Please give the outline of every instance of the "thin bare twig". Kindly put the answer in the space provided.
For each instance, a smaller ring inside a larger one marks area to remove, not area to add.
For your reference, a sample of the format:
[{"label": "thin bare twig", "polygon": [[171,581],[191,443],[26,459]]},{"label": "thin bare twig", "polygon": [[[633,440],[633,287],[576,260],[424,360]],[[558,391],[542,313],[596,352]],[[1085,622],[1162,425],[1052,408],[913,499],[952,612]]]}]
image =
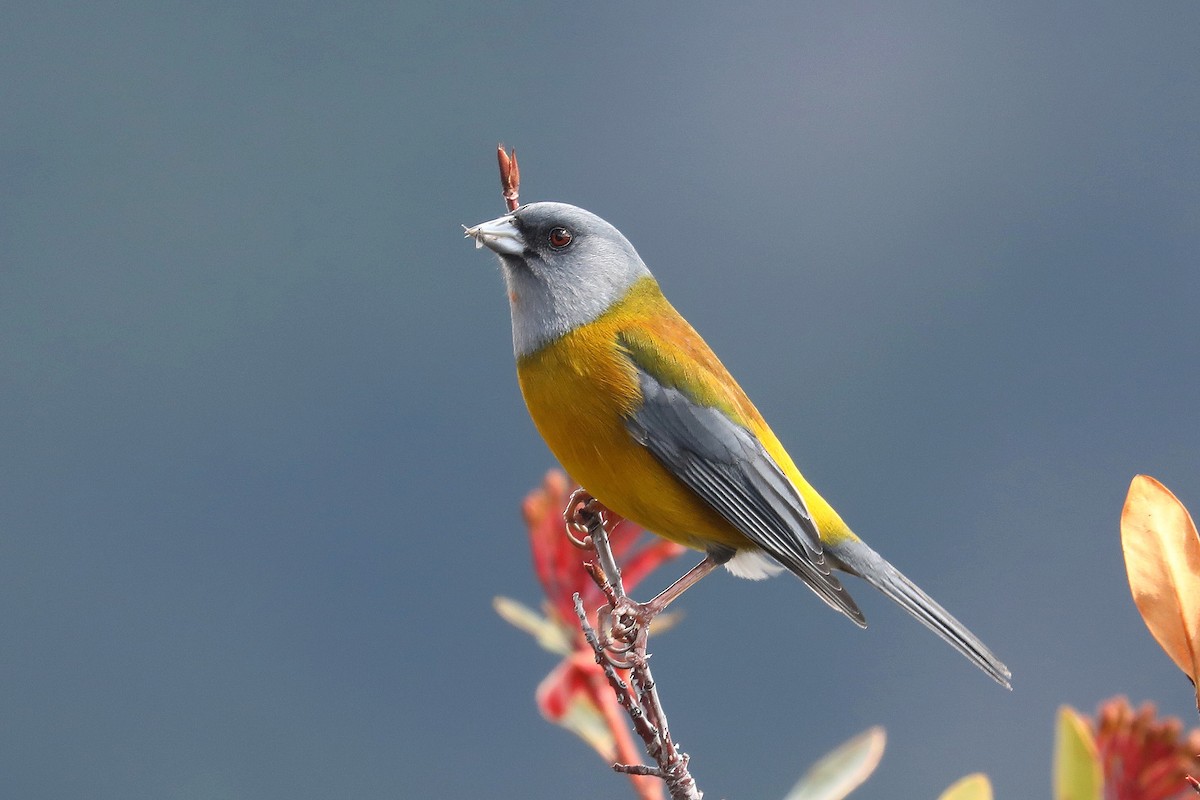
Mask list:
[{"label": "thin bare twig", "polygon": [[497,155],[501,181],[502,191],[509,212],[515,211],[519,206],[520,173],[515,147],[510,154],[506,152],[503,144],[498,144],[497,149]]},{"label": "thin bare twig", "polygon": [[[574,595],[575,610],[586,640],[591,647],[619,703],[629,716],[635,731],[645,744],[647,753],[658,767],[638,764],[613,764],[614,770],[627,774],[653,776],[663,780],[673,800],[701,800],[702,795],[688,769],[689,758],[671,738],[666,717],[648,661],[647,644],[650,623],[640,621],[628,610],[638,605],[625,594],[619,570],[609,545],[604,516],[589,499],[585,501],[580,493],[575,493],[564,515],[568,520],[568,527],[586,534],[596,554],[596,562],[587,565],[589,573],[609,602],[598,614],[599,632],[591,625],[579,594]],[[628,682],[621,677],[620,671],[628,671]]]}]

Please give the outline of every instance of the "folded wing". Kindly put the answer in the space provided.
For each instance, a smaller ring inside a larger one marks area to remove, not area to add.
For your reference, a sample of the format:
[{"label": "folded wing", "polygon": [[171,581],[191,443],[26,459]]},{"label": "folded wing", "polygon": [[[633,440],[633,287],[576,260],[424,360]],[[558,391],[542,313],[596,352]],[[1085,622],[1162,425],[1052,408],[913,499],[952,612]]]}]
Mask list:
[{"label": "folded wing", "polygon": [[627,430],[669,471],[754,544],[803,580],[820,598],[864,627],[866,621],[852,598],[831,571],[823,552],[817,528],[800,494],[755,436],[717,408],[695,402],[680,390],[663,384],[631,355],[638,374],[642,397],[641,404],[626,422]]}]

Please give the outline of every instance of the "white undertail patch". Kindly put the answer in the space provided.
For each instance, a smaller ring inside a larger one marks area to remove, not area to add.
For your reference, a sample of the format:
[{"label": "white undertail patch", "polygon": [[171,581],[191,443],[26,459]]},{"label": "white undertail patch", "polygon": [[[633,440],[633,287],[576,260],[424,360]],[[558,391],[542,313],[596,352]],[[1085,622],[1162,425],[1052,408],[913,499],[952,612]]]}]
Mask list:
[{"label": "white undertail patch", "polygon": [[736,577],[752,580],[762,580],[776,575],[784,571],[784,567],[760,549],[754,548],[744,548],[738,550],[733,557],[724,564],[725,568]]}]

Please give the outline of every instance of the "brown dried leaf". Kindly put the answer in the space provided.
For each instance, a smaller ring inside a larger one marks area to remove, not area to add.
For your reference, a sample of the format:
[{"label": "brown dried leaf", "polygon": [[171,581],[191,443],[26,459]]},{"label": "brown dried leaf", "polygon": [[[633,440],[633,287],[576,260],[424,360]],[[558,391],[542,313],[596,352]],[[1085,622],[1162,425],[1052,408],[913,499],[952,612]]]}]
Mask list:
[{"label": "brown dried leaf", "polygon": [[[1121,536],[1128,577],[1134,600],[1149,629],[1162,648],[1195,684],[1200,673],[1200,542],[1195,525],[1186,509],[1166,487],[1150,476],[1138,475],[1132,481],[1121,516]],[[1196,701],[1200,709],[1200,693]]]}]

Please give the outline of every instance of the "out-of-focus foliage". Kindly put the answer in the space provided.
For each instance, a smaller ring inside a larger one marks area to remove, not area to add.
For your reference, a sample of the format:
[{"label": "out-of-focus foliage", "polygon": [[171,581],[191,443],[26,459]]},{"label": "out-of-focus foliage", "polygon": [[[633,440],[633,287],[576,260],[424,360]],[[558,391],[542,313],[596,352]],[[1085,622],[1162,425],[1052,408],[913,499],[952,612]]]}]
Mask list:
[{"label": "out-of-focus foliage", "polygon": [[[1154,478],[1138,474],[1132,481],[1121,517],[1121,537],[1130,587],[1136,604],[1153,636],[1172,659],[1196,685],[1200,668],[1200,543],[1195,525],[1186,509],[1171,492]],[[1200,693],[1196,703],[1200,709]]]},{"label": "out-of-focus foliage", "polygon": [[886,735],[883,727],[875,726],[852,738],[821,758],[805,773],[783,800],[841,800],[846,797],[872,774],[882,757],[886,742]]},{"label": "out-of-focus foliage", "polygon": [[987,776],[981,773],[975,773],[964,777],[952,785],[940,796],[938,800],[993,800],[993,794],[991,784]]},{"label": "out-of-focus foliage", "polygon": [[1184,800],[1196,797],[1189,774],[1200,769],[1200,731],[1195,730],[1185,733],[1181,721],[1174,717],[1158,718],[1153,704],[1145,703],[1135,711],[1125,697],[1115,697],[1101,704],[1090,729],[1103,777],[1104,800]]},{"label": "out-of-focus foliage", "polygon": [[1102,800],[1103,775],[1091,729],[1086,719],[1068,706],[1062,706],[1059,710],[1056,728],[1054,762],[1054,800]]}]

